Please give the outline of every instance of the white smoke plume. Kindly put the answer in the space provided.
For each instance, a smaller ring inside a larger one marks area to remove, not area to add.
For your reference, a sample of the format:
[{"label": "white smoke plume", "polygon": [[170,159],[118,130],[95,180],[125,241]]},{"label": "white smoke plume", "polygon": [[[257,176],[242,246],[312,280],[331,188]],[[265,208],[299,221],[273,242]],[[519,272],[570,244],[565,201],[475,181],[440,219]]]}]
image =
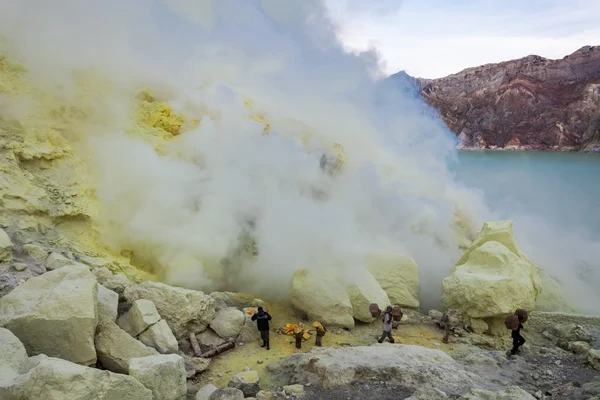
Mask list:
[{"label": "white smoke plume", "polygon": [[[376,53],[346,54],[336,37],[336,29],[322,0],[103,0],[62,0],[52,3],[42,0],[1,1],[0,31],[39,82],[67,87],[73,69],[93,67],[107,73],[124,91],[148,85],[185,116],[214,115],[214,120],[203,118],[199,127],[170,142],[161,156],[146,141],[124,134],[126,99],[115,94],[103,109],[115,119],[109,130],[91,129],[85,133],[83,143],[90,160],[102,213],[99,219],[106,243],[114,250],[133,250],[140,264],[151,266],[169,283],[206,290],[223,287],[284,297],[295,269],[360,265],[364,253],[377,248],[414,256],[420,268],[423,308],[439,305],[441,282],[459,256],[458,239],[453,224],[457,206],[478,229],[483,220],[497,217],[484,204],[481,192],[462,187],[445,165],[455,154],[453,136],[418,98],[375,79],[381,68]],[[320,169],[321,156],[336,143],[342,144],[348,163],[337,176],[331,177]],[[222,266],[223,259],[235,259],[236,249],[248,249],[247,232],[254,239],[258,252],[233,269]],[[242,95],[252,99],[254,109],[270,123],[271,133],[263,136],[263,125],[251,120]]]}]

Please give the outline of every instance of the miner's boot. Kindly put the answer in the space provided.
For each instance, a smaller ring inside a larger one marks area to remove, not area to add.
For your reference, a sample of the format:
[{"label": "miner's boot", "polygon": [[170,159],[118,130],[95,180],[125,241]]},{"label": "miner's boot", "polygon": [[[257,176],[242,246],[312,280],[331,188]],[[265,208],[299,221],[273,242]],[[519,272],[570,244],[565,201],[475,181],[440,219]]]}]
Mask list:
[{"label": "miner's boot", "polygon": [[270,345],[268,340],[266,343],[266,349],[269,350],[270,350]]}]

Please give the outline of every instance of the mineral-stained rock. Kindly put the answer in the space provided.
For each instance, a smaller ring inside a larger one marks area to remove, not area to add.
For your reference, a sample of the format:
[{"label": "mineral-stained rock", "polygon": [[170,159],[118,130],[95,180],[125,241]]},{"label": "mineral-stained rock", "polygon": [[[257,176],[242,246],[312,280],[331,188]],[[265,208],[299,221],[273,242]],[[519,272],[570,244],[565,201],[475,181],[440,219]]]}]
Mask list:
[{"label": "mineral-stained rock", "polygon": [[190,378],[194,376],[199,373],[206,371],[209,367],[211,362],[210,358],[191,357],[184,354],[184,361],[187,377]]},{"label": "mineral-stained rock", "polygon": [[139,340],[146,345],[155,349],[162,354],[173,354],[178,352],[178,343],[170,328],[165,320],[161,320],[148,328],[143,333],[139,335]]},{"label": "mineral-stained rock", "polygon": [[527,392],[520,388],[515,386],[510,386],[501,391],[495,392],[486,390],[472,389],[460,398],[459,400],[535,400],[535,398]]},{"label": "mineral-stained rock", "polygon": [[120,327],[134,337],[136,337],[150,326],[158,322],[161,318],[153,302],[149,300],[140,299],[133,302],[132,306],[129,311],[120,317],[117,322]]},{"label": "mineral-stained rock", "polygon": [[217,387],[211,384],[208,384],[201,388],[197,393],[195,397],[195,400],[209,400],[211,395],[218,389]]},{"label": "mineral-stained rock", "polygon": [[7,329],[0,328],[0,388],[17,375],[20,368],[23,363],[28,357],[24,346],[14,334]]},{"label": "mineral-stained rock", "polygon": [[518,308],[533,309],[540,290],[539,281],[539,268],[525,257],[518,249],[512,235],[512,221],[501,221],[492,223],[487,221],[481,231],[477,235],[472,244],[458,262],[450,276],[444,279],[442,283],[444,308],[458,311],[472,318],[502,318],[513,312]]},{"label": "mineral-stained rock", "polygon": [[184,338],[191,332],[198,333],[204,331],[215,315],[215,301],[209,296],[204,294],[203,292],[174,287],[160,283],[147,281],[142,283],[130,286],[124,291],[124,297],[130,302],[141,299],[151,300],[155,305],[161,317],[165,319],[178,339]]},{"label": "mineral-stained rock", "polygon": [[411,345],[381,344],[382,345],[341,348],[323,348],[293,355],[282,361],[268,366],[268,370],[274,374],[273,379],[291,383],[306,384],[322,384],[326,387],[342,386],[359,379],[364,380],[385,378],[390,384],[416,388],[426,382],[432,387],[450,394],[459,394],[473,387],[478,387],[481,383],[479,377],[467,371],[458,363],[444,352]]},{"label": "mineral-stained rock", "polygon": [[135,379],[127,375],[115,374],[110,372],[78,365],[62,359],[48,357],[44,355],[38,355],[27,360],[21,368],[22,375],[15,377],[12,381],[0,386],[0,398],[8,400],[33,399],[46,400],[78,400],[87,399],[110,400],[152,400],[152,393]]},{"label": "mineral-stained rock", "polygon": [[240,332],[244,324],[245,320],[244,314],[236,308],[230,308],[224,308],[217,312],[213,320],[210,324],[210,326],[221,338],[228,339],[235,339]]},{"label": "mineral-stained rock", "polygon": [[595,370],[600,371],[600,350],[594,349],[590,349],[588,353],[588,362]]},{"label": "mineral-stained rock", "polygon": [[12,252],[13,244],[10,238],[4,230],[0,229],[0,262],[8,262],[12,260]]},{"label": "mineral-stained rock", "polygon": [[419,309],[419,288],[418,267],[415,261],[410,257],[392,253],[382,252],[372,252],[365,257],[365,262],[368,269],[387,294],[389,299],[392,304],[404,307]]},{"label": "mineral-stained rock", "polygon": [[119,373],[128,373],[129,363],[132,358],[138,358],[147,356],[158,355],[157,351],[146,346],[134,338],[111,321],[102,321],[98,326],[95,342],[99,362],[108,370]]},{"label": "mineral-stained rock", "polygon": [[261,390],[259,377],[256,371],[246,371],[237,374],[233,376],[227,386],[238,389],[242,391],[245,397],[253,397]]},{"label": "mineral-stained rock", "polygon": [[118,303],[118,294],[115,292],[110,290],[99,284],[98,285],[98,316],[99,320],[107,319],[115,323],[117,317]]},{"label": "mineral-stained rock", "polygon": [[351,273],[352,284],[347,287],[347,293],[353,308],[353,317],[357,320],[368,323],[373,322],[376,318],[372,316],[369,310],[369,304],[376,303],[383,309],[391,303],[386,293],[378,282],[369,271],[359,269]]},{"label": "mineral-stained rock", "polygon": [[567,349],[572,352],[576,354],[585,354],[589,351],[591,347],[589,343],[582,341],[576,341],[574,342],[570,342],[568,345]]},{"label": "mineral-stained rock", "polygon": [[47,257],[46,262],[46,270],[50,271],[66,266],[78,265],[78,263],[65,257],[59,253],[53,252]]},{"label": "mineral-stained rock", "polygon": [[428,103],[437,109],[448,126],[459,138],[463,148],[492,148],[545,150],[562,149],[594,149],[599,143],[598,117],[600,110],[598,99],[600,95],[600,46],[586,46],[569,55],[556,61],[533,55],[514,60],[466,69],[458,73],[439,79],[419,79],[421,94]]},{"label": "mineral-stained rock", "polygon": [[[102,268],[96,268],[92,270],[93,273],[96,277],[99,283],[104,285],[109,279],[113,277],[112,273],[109,269],[105,267],[100,267]],[[114,292],[114,289],[110,289],[113,290]]]},{"label": "mineral-stained rock", "polygon": [[300,310],[306,313],[309,319],[318,321],[327,326],[337,326],[350,328],[354,326],[353,309],[348,295],[344,286],[335,275],[324,272],[318,272],[307,269],[295,271],[292,281],[292,290],[290,296],[293,305]]},{"label": "mineral-stained rock", "polygon": [[129,366],[129,375],[136,379],[146,387],[152,391],[154,400],[180,400],[185,399],[187,391],[186,382],[186,375],[183,358],[175,354],[157,355],[131,359]]},{"label": "mineral-stained rock", "polygon": [[44,354],[86,365],[94,364],[96,360],[96,352],[94,346],[94,335],[98,321],[97,312],[97,283],[95,278],[85,266],[69,266],[58,269],[28,280],[17,287],[9,294],[0,299],[0,325],[12,331],[22,342],[30,355]]},{"label": "mineral-stained rock", "polygon": [[211,400],[244,400],[244,394],[241,390],[230,387],[218,389],[211,394],[209,398]]},{"label": "mineral-stained rock", "polygon": [[293,397],[302,397],[305,395],[304,386],[302,385],[297,384],[293,385],[288,385],[283,387],[283,389],[286,395]]},{"label": "mineral-stained rock", "polygon": [[22,248],[23,252],[28,255],[35,260],[39,262],[44,261],[48,256],[48,252],[42,247],[38,245],[34,244],[26,244],[22,246]]}]

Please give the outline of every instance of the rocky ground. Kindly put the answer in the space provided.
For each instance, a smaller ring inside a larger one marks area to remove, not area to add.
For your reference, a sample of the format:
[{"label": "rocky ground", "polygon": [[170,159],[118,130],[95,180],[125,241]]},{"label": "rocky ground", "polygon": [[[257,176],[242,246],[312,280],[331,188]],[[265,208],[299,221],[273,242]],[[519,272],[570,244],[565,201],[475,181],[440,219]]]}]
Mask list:
[{"label": "rocky ground", "polygon": [[[600,399],[600,317],[532,311],[523,331],[527,341],[521,354],[514,356],[506,355],[511,343],[508,331],[495,329],[496,335],[491,335],[492,325],[453,314],[450,319],[451,333],[449,344],[442,343],[441,312],[432,310],[427,313],[408,309],[393,331],[396,344],[377,344],[382,324],[356,321],[352,328],[330,327],[321,347],[314,347],[314,335],[302,343],[302,349],[295,348],[293,339],[281,330],[288,323],[312,324],[305,313],[298,313],[290,303],[265,301],[249,295],[226,292],[205,293],[142,280],[133,281],[124,275],[114,274],[104,266],[103,260],[83,255],[57,253],[35,244],[14,246],[10,237],[1,235],[0,274],[3,284],[0,300],[0,399],[100,399],[104,400],[155,399],[168,400],[285,399],[301,397],[308,399],[463,399],[511,400],[528,399]],[[273,316],[271,328],[271,350],[261,349],[257,328],[249,317],[258,305],[263,305]],[[208,359],[200,355],[228,342],[235,342],[235,347]]]}]

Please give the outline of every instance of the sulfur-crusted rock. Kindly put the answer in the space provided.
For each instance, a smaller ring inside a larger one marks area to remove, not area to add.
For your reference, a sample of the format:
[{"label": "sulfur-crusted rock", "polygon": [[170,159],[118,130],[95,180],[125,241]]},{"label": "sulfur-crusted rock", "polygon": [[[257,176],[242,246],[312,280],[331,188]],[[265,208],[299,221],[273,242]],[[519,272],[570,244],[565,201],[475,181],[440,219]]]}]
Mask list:
[{"label": "sulfur-crusted rock", "polygon": [[85,365],[95,364],[96,360],[96,352],[94,346],[94,335],[98,321],[97,312],[97,283],[95,278],[85,266],[69,266],[58,269],[28,280],[0,299],[0,325],[12,331],[23,343],[29,355],[45,354]]},{"label": "sulfur-crusted rock", "polygon": [[302,385],[297,384],[293,385],[288,385],[283,387],[284,392],[287,396],[296,397],[302,397],[305,395],[304,386]]},{"label": "sulfur-crusted rock", "polygon": [[209,400],[211,395],[218,389],[217,387],[211,384],[208,384],[201,388],[197,393],[195,397],[195,400]]},{"label": "sulfur-crusted rock", "polygon": [[534,397],[522,389],[518,387],[514,386],[508,386],[504,390],[495,392],[486,390],[472,389],[460,398],[459,400],[535,400],[535,397]]},{"label": "sulfur-crusted rock", "polygon": [[489,328],[488,324],[484,321],[480,319],[471,319],[470,322],[469,326],[474,333],[478,334],[482,334],[486,332]]},{"label": "sulfur-crusted rock", "polygon": [[442,281],[444,310],[456,310],[472,318],[502,318],[518,308],[533,309],[540,290],[539,282],[540,272],[538,267],[527,259],[516,247],[512,234],[512,221],[503,221],[495,223],[486,223],[469,248],[455,267],[451,275]]},{"label": "sulfur-crusted rock", "polygon": [[231,307],[236,308],[253,307],[264,306],[264,302],[260,299],[256,299],[252,296],[243,293],[231,292],[213,292],[209,295],[215,300],[216,310],[218,311],[227,308]]},{"label": "sulfur-crusted rock", "polygon": [[590,349],[588,352],[588,362],[595,370],[600,371],[600,350],[594,349]]},{"label": "sulfur-crusted rock", "polygon": [[[113,275],[109,269],[105,267],[100,267],[102,268],[96,268],[92,270],[92,272],[96,277],[99,283],[105,285],[108,280],[113,277]],[[114,289],[110,289],[113,290],[114,292]]]},{"label": "sulfur-crusted rock", "polygon": [[17,376],[10,382],[4,385],[0,385],[0,398],[8,400],[32,399],[41,400],[81,400],[85,399],[112,400],[152,400],[152,392],[144,387],[141,383],[132,377],[82,366],[61,359],[48,357],[44,355],[38,355],[27,360],[21,368],[22,375]]},{"label": "sulfur-crusted rock", "polygon": [[36,261],[40,262],[45,260],[48,256],[48,252],[42,247],[38,245],[34,244],[26,244],[22,246],[22,248],[23,252],[32,258]]},{"label": "sulfur-crusted rock", "polygon": [[242,391],[245,397],[253,397],[261,390],[259,377],[256,371],[246,371],[237,374],[233,376],[228,384],[228,387],[232,387],[238,389]]},{"label": "sulfur-crusted rock", "polygon": [[165,319],[178,339],[184,338],[191,332],[197,333],[204,331],[215,315],[215,301],[209,296],[204,294],[203,292],[174,287],[160,283],[147,281],[142,283],[130,286],[124,292],[124,296],[130,303],[140,299],[151,300],[155,305],[161,317]]},{"label": "sulfur-crusted rock", "polygon": [[307,269],[295,271],[292,281],[292,290],[290,296],[293,305],[300,310],[306,313],[309,319],[318,321],[327,326],[337,326],[350,328],[354,326],[353,309],[348,295],[344,286],[341,282],[335,275],[324,272],[318,272]]},{"label": "sulfur-crusted rock", "polygon": [[233,339],[237,337],[243,327],[245,320],[244,314],[236,308],[230,308],[224,308],[217,312],[213,320],[210,324],[210,326],[221,338],[228,339]]},{"label": "sulfur-crusted rock", "polygon": [[115,322],[117,318],[118,310],[118,294],[115,292],[110,290],[99,284],[98,285],[98,291],[97,295],[98,303],[98,317],[99,321],[106,319]]},{"label": "sulfur-crusted rock", "polygon": [[129,375],[136,379],[146,387],[152,391],[154,400],[181,400],[185,399],[187,391],[186,382],[186,375],[183,358],[175,354],[157,355],[131,359],[129,366]]},{"label": "sulfur-crusted rock", "polygon": [[69,259],[58,253],[53,252],[47,257],[46,262],[46,270],[50,271],[66,266],[78,265],[78,263],[74,261]]},{"label": "sulfur-crusted rock", "polygon": [[576,341],[574,342],[570,342],[568,345],[567,349],[572,352],[576,354],[587,354],[591,347],[589,343],[582,341]]},{"label": "sulfur-crusted rock", "polygon": [[418,299],[419,293],[419,288],[418,267],[415,261],[410,257],[388,252],[379,251],[368,254],[364,260],[368,269],[387,294],[389,299],[392,304],[404,307],[418,309],[420,304]]},{"label": "sulfur-crusted rock", "polygon": [[118,319],[117,324],[124,330],[134,337],[136,337],[150,326],[158,322],[161,318],[153,302],[149,300],[140,299],[133,302],[132,306],[128,312],[127,312]]},{"label": "sulfur-crusted rock", "polygon": [[377,303],[382,309],[391,304],[386,293],[368,270],[358,270],[352,272],[351,277],[353,283],[348,286],[347,291],[350,302],[353,308],[353,317],[357,320],[369,323],[375,320],[369,310],[370,303]]},{"label": "sulfur-crusted rock", "polygon": [[178,353],[178,343],[170,328],[165,320],[160,320],[160,321],[152,325],[139,335],[139,340],[146,345],[155,349],[162,354]]},{"label": "sulfur-crusted rock", "polygon": [[27,353],[23,345],[15,335],[7,329],[0,328],[0,388],[5,387],[18,373],[21,366],[28,358]]},{"label": "sulfur-crusted rock", "polygon": [[148,347],[134,338],[111,321],[102,321],[98,326],[95,342],[99,362],[108,370],[119,373],[128,373],[129,363],[132,358],[137,358],[155,355],[158,355],[157,351]]},{"label": "sulfur-crusted rock", "polygon": [[218,389],[211,394],[209,398],[211,400],[244,400],[244,394],[241,390],[230,387]]},{"label": "sulfur-crusted rock", "polygon": [[12,260],[12,254],[13,244],[10,238],[4,230],[0,229],[0,262],[8,262]]}]

